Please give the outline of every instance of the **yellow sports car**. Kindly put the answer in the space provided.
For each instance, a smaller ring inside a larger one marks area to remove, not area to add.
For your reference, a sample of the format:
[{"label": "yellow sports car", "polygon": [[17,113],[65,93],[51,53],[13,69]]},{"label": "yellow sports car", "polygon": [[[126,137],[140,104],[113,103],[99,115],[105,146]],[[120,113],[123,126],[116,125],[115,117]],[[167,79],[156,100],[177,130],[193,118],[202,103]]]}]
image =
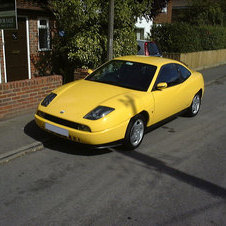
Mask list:
[{"label": "yellow sports car", "polygon": [[144,136],[145,128],[184,110],[191,116],[195,116],[199,111],[204,90],[204,82],[202,74],[191,70],[182,63],[174,60],[157,57],[135,56],[124,56],[112,60],[106,63],[93,72],[84,79],[67,84],[60,87],[53,91],[42,100],[35,115],[35,119],[38,126],[45,130],[59,135],[76,142],[102,147],[120,143],[129,149],[137,148],[140,144]]}]

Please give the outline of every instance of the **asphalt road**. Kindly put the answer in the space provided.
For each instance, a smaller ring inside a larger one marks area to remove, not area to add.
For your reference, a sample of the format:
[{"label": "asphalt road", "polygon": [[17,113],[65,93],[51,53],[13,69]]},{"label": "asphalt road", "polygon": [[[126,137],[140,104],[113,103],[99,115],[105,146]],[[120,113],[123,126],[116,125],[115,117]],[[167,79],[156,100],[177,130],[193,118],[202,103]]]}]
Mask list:
[{"label": "asphalt road", "polygon": [[124,152],[119,149],[91,150],[57,138],[54,143],[47,144],[44,150],[29,154],[0,166],[0,225],[111,225],[226,225],[226,111],[226,79],[224,78],[206,87],[205,94],[200,112],[195,118],[179,117],[147,133],[142,144],[135,152]]}]

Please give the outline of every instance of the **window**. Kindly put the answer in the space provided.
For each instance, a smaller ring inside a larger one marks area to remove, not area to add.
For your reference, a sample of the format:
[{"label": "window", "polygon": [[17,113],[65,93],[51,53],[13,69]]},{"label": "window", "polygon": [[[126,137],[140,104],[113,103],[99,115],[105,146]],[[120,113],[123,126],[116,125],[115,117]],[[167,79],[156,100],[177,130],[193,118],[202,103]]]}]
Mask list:
[{"label": "window", "polygon": [[166,82],[169,88],[169,86],[171,86],[179,84],[181,81],[180,74],[178,72],[177,68],[175,64],[169,64],[162,66],[162,67],[159,73],[158,77],[156,81],[156,86],[158,83],[165,82]]},{"label": "window", "polygon": [[166,6],[163,8],[162,8],[161,12],[163,13],[167,13],[167,3]]},{"label": "window", "polygon": [[50,48],[50,38],[49,25],[49,21],[46,19],[40,19],[38,22],[38,29],[39,45],[39,50],[42,51],[49,50]]},{"label": "window", "polygon": [[161,54],[156,44],[157,43],[151,42],[150,43],[149,41],[148,46],[149,55],[154,55],[152,56],[159,55]]},{"label": "window", "polygon": [[132,62],[128,61],[112,60],[98,69],[85,79],[87,80],[104,83],[131,89],[143,91],[147,91],[149,87],[154,75],[157,68],[156,66],[144,64],[142,63]]},{"label": "window", "polygon": [[178,64],[177,63],[177,67],[179,72],[180,73],[183,80],[184,82],[189,76],[190,78],[191,72],[183,66]]},{"label": "window", "polygon": [[137,40],[143,40],[144,38],[144,28],[136,28],[135,30],[137,38]]}]

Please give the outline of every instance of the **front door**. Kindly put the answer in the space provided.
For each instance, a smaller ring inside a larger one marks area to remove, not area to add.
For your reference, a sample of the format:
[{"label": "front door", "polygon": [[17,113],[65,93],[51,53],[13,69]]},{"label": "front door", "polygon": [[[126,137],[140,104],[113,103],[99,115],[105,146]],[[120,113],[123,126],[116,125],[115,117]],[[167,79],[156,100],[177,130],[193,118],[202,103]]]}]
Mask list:
[{"label": "front door", "polygon": [[27,49],[27,45],[26,24],[26,19],[24,18],[18,18],[18,30],[10,30],[4,31],[5,47],[6,70],[7,76],[7,82],[19,80],[28,79],[28,64]]},{"label": "front door", "polygon": [[175,64],[167,64],[162,67],[160,71],[156,81],[156,85],[159,83],[163,82],[167,83],[168,87],[164,89],[160,90],[155,90],[154,89],[153,94],[155,101],[155,108],[154,121],[155,123],[160,121],[168,117],[177,113],[185,108],[183,91],[184,89],[181,82],[182,82],[180,76],[176,67]]}]

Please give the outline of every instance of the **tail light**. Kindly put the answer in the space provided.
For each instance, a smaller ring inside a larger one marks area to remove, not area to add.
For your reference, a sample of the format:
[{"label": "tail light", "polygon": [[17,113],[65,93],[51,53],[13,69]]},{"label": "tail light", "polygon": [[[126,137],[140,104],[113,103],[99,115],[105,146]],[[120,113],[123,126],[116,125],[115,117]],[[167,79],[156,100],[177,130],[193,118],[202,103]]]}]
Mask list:
[{"label": "tail light", "polygon": [[148,42],[145,42],[144,47],[144,52],[145,56],[149,56],[150,55],[148,49]]}]

